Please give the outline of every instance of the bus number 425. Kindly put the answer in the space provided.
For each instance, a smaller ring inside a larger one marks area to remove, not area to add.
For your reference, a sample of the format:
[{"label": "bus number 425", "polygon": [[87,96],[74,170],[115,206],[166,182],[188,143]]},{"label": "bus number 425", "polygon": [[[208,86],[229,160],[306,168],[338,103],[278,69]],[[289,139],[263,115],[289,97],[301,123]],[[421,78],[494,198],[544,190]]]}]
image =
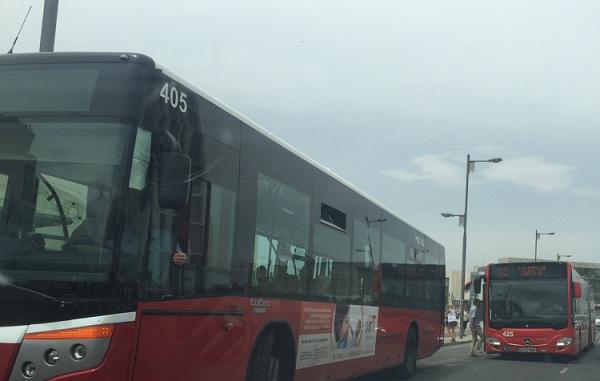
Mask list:
[{"label": "bus number 425", "polygon": [[163,98],[166,104],[170,104],[172,108],[177,108],[183,113],[187,112],[188,107],[187,100],[187,94],[183,92],[178,90],[175,86],[170,86],[165,82],[160,91],[160,97]]}]

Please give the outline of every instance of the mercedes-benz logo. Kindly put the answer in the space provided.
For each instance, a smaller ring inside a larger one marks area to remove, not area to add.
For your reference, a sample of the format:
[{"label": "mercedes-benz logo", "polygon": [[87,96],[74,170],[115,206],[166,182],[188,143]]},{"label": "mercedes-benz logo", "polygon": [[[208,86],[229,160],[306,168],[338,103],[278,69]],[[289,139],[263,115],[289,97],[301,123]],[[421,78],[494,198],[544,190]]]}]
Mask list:
[{"label": "mercedes-benz logo", "polygon": [[529,338],[525,338],[524,341],[525,345],[530,345],[531,343],[531,339]]}]

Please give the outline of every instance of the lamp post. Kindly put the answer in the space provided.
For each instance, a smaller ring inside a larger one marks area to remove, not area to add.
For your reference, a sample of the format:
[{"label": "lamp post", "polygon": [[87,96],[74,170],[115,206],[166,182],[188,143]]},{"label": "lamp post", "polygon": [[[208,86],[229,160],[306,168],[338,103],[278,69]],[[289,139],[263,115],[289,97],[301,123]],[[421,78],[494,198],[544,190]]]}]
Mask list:
[{"label": "lamp post", "polygon": [[466,260],[467,234],[467,222],[468,200],[469,178],[470,172],[474,172],[475,167],[475,163],[479,162],[494,163],[500,163],[503,158],[497,157],[485,160],[471,160],[470,154],[468,154],[466,164],[465,204],[464,209],[464,213],[461,215],[456,215],[448,213],[442,213],[442,216],[446,218],[451,217],[462,217],[463,227],[463,240],[462,255],[461,278],[460,312],[459,321],[460,326],[459,335],[460,339],[464,337],[464,328],[463,324],[464,320],[464,306],[465,302],[464,298],[465,286]]},{"label": "lamp post", "polygon": [[557,263],[558,261],[559,263],[561,258],[566,258],[568,257],[569,258],[573,256],[570,254],[564,255],[560,255],[558,252],[556,255],[557,259]]},{"label": "lamp post", "polygon": [[58,6],[59,0],[45,0],[43,15],[41,34],[40,43],[40,52],[54,52],[55,37],[57,22],[57,18]]},{"label": "lamp post", "polygon": [[555,235],[555,232],[538,232],[538,230],[536,228],[535,235],[535,242],[534,257],[534,261],[537,261],[537,247],[538,239],[539,241],[541,235]]}]

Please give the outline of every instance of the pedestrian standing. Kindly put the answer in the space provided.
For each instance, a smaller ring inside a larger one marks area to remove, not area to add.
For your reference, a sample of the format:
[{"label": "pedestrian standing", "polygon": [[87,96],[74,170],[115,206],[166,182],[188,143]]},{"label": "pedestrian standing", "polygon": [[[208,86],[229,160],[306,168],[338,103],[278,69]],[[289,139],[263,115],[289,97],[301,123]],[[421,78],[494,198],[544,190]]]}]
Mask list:
[{"label": "pedestrian standing", "polygon": [[469,327],[471,331],[472,337],[472,342],[470,356],[476,356],[476,351],[480,351],[483,344],[483,334],[481,326],[481,315],[479,312],[480,304],[480,300],[475,299],[469,311]]},{"label": "pedestrian standing", "polygon": [[456,328],[458,324],[458,313],[455,307],[456,306],[451,306],[449,310],[447,312],[446,318],[448,326],[448,329],[451,340],[451,342],[455,342],[456,340]]}]

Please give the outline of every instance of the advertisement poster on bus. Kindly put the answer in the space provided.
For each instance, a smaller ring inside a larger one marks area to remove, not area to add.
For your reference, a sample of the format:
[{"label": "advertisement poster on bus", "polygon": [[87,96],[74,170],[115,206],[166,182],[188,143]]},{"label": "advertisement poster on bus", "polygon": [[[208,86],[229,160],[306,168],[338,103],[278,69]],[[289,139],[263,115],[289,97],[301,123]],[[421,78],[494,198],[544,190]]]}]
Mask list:
[{"label": "advertisement poster on bus", "polygon": [[341,305],[337,306],[330,304],[304,302],[301,307],[300,330],[298,348],[297,368],[299,369],[336,362],[375,355],[376,341],[376,328],[378,317],[378,307],[354,305]]}]

